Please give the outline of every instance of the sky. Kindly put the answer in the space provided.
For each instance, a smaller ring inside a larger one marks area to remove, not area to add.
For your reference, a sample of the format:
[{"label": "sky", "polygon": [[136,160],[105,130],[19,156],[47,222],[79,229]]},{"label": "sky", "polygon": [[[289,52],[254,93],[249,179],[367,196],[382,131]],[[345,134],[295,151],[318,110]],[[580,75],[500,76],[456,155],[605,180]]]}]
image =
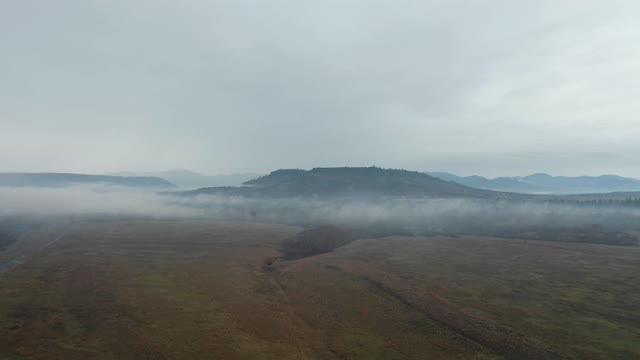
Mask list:
[{"label": "sky", "polygon": [[424,171],[446,171],[461,175],[509,176],[543,172],[559,175],[585,175],[616,174],[640,178],[640,40],[640,2],[572,0],[412,1],[341,0],[305,1],[188,0],[182,1],[146,0],[4,0],[0,2],[0,171],[45,171],[99,173],[185,168],[212,174],[255,172],[263,173],[280,168],[308,168],[324,166],[376,166]]}]

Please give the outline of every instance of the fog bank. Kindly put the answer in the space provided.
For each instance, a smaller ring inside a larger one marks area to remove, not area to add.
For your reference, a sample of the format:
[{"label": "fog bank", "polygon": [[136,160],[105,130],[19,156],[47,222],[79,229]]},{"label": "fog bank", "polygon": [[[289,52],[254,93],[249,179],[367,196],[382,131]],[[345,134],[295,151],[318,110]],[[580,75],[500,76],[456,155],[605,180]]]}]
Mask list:
[{"label": "fog bank", "polygon": [[502,230],[525,229],[539,227],[562,227],[600,224],[608,230],[622,231],[639,228],[640,209],[633,207],[580,205],[576,204],[560,204],[538,201],[508,200],[434,199],[389,199],[369,198],[330,200],[296,198],[280,199],[258,199],[234,196],[202,195],[190,197],[181,197],[139,192],[117,188],[75,187],[65,188],[0,188],[0,216],[21,215],[97,215],[171,217],[202,217],[219,220],[271,222],[303,226],[331,223],[349,226],[369,235],[395,233],[420,235],[441,233],[462,234],[492,234]]}]

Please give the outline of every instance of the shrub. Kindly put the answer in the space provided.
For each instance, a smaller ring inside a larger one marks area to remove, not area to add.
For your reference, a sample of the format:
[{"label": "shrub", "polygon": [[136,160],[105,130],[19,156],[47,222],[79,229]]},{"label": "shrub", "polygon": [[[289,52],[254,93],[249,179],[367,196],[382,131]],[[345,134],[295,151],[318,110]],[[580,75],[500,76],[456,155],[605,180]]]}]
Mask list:
[{"label": "shrub", "polygon": [[318,227],[306,229],[297,234],[294,238],[284,239],[282,247],[285,257],[292,258],[309,256],[322,253],[329,252],[336,248],[347,244],[353,240],[353,236],[351,230],[341,227],[333,225],[323,225]]}]

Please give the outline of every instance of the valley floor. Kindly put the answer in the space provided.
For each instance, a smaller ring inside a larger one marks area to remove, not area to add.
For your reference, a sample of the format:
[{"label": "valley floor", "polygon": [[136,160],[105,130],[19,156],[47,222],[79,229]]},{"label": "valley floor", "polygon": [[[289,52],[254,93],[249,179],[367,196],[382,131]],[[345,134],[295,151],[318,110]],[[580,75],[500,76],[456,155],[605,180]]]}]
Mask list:
[{"label": "valley floor", "polygon": [[0,277],[0,359],[483,359],[640,359],[640,252],[638,248],[483,238],[419,238],[395,237],[372,240],[358,240],[331,253],[290,261],[276,261],[270,265],[265,260],[278,257],[281,240],[298,232],[300,228],[265,224],[235,224],[200,221],[125,221],[114,223],[78,224],[30,233],[0,256],[2,262],[65,234],[57,241]]}]

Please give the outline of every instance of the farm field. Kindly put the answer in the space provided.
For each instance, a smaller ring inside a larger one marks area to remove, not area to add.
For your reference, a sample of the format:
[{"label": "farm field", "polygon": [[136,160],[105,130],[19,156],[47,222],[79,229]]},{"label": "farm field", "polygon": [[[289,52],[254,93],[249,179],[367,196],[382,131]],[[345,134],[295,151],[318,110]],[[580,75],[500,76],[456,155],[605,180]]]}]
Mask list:
[{"label": "farm field", "polygon": [[[76,224],[33,232],[1,254],[3,262],[26,250],[33,253],[25,262],[0,277],[0,359],[561,359],[640,359],[640,252],[638,248],[469,237],[396,237],[355,241],[332,252],[295,260],[276,260],[282,240],[298,233],[302,229],[283,225],[200,221],[133,221]],[[31,251],[62,234],[61,238],[40,252]]]}]

